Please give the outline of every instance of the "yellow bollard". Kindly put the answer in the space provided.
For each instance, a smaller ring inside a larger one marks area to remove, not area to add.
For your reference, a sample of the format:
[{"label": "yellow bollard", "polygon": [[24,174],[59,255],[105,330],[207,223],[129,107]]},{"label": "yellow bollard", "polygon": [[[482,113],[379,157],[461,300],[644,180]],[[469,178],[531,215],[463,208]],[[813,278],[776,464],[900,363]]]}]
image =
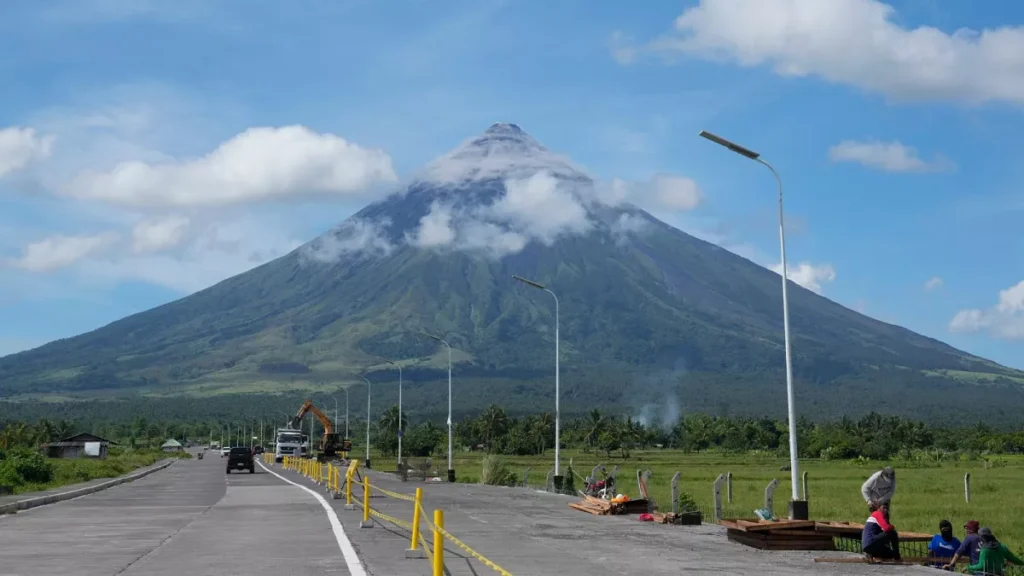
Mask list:
[{"label": "yellow bollard", "polygon": [[419,548],[420,530],[420,516],[422,513],[421,499],[422,501],[422,488],[416,488],[414,502],[414,513],[412,521],[412,532],[410,548],[406,552],[406,558],[423,558],[423,551]]},{"label": "yellow bollard", "polygon": [[352,499],[352,476],[347,474],[346,481],[346,506],[350,508],[353,506]]},{"label": "yellow bollard", "polygon": [[444,562],[443,558],[444,546],[444,536],[438,529],[444,528],[444,515],[442,509],[435,509],[434,514],[434,523],[435,529],[433,533],[433,571],[432,569],[433,576],[444,576]]},{"label": "yellow bollard", "polygon": [[372,523],[370,519],[370,500],[371,494],[369,480],[368,476],[363,476],[363,518],[360,524],[360,528],[372,528]]}]

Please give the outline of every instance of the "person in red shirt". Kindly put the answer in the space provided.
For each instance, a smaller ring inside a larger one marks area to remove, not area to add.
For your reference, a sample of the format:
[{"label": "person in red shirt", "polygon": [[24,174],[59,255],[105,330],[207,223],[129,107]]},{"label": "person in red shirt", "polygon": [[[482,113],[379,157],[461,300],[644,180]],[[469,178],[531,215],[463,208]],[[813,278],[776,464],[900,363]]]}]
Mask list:
[{"label": "person in red shirt", "polygon": [[882,559],[900,560],[899,542],[897,530],[889,521],[888,503],[878,506],[871,504],[872,513],[866,521],[862,534],[862,551],[871,558]]}]

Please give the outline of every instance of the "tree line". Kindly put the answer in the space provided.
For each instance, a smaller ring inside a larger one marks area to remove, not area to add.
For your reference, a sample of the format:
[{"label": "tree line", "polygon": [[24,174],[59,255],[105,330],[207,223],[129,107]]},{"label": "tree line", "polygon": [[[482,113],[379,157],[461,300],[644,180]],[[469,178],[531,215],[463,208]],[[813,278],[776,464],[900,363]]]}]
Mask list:
[{"label": "tree line", "polygon": [[[633,450],[660,448],[697,451],[751,452],[788,454],[788,428],[785,421],[765,417],[757,418],[687,414],[671,424],[651,424],[631,416],[611,415],[595,409],[583,416],[563,420],[560,433],[562,447],[628,458]],[[861,417],[819,422],[802,419],[796,425],[800,458],[847,459],[886,459],[970,452],[999,454],[1024,452],[1024,431],[999,431],[982,424],[957,428],[932,426],[903,417],[871,413]],[[39,419],[35,421],[0,420],[0,450],[22,447],[35,447],[85,430],[125,446],[142,449],[157,447],[168,438],[203,443],[211,439],[237,445],[272,441],[275,429],[284,423],[252,420],[248,423],[203,422],[150,419],[138,416],[128,421],[100,420],[85,421]],[[473,450],[506,455],[536,455],[554,447],[554,416],[547,412],[521,416],[511,415],[500,405],[492,405],[475,415],[454,421],[453,434],[457,450]],[[406,413],[399,419],[398,406],[391,406],[371,423],[371,444],[385,455],[396,454],[399,428],[402,432],[404,454],[410,456],[439,456],[447,453],[447,431],[445,425],[428,419],[411,424]],[[366,421],[352,420],[348,425],[356,452],[362,449]],[[315,438],[322,432],[318,422],[306,420],[303,428]]]}]

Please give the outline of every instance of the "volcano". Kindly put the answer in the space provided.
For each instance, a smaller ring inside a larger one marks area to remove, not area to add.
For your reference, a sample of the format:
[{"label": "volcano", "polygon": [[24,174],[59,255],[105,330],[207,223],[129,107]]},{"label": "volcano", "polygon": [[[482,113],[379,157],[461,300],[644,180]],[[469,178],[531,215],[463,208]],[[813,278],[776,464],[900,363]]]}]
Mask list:
[{"label": "volcano", "polygon": [[[550,405],[553,371],[554,305],[549,295],[513,281],[514,274],[546,284],[560,298],[563,399],[568,409],[647,407],[766,414],[785,410],[780,275],[727,250],[673,228],[594,181],[568,158],[550,151],[515,125],[499,123],[418,171],[405,189],[366,207],[326,233],[285,256],[176,301],[114,322],[94,331],[0,359],[2,394],[8,397],[44,393],[80,395],[169,393],[226,394],[255,389],[274,392],[330,388],[353,380],[353,370],[383,375],[383,357],[402,363],[419,411],[438,410],[445,398],[431,391],[430,383],[447,378],[447,354],[422,332],[443,336],[451,345],[460,406],[466,409],[497,403],[527,411]],[[897,326],[867,317],[793,283],[790,290],[795,380],[801,406],[818,416],[862,412],[879,406],[918,416],[957,410],[967,415],[1024,407],[1023,374]],[[960,394],[965,385],[999,393]],[[942,403],[953,395],[964,400],[955,407]]]}]

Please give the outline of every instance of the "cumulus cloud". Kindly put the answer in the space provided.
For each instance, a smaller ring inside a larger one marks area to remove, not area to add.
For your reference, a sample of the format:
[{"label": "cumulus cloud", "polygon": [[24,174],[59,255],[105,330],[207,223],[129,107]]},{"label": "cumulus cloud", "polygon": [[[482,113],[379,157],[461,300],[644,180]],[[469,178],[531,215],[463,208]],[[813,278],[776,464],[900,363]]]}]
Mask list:
[{"label": "cumulus cloud", "polygon": [[165,287],[185,295],[200,290],[277,258],[299,247],[303,242],[269,225],[269,220],[246,216],[223,218],[203,224],[192,222],[190,231],[175,251],[136,254],[127,250],[113,251],[104,258],[85,258],[75,268],[82,284],[106,284],[127,281],[135,281]]},{"label": "cumulus cloud", "polygon": [[1024,339],[1024,280],[1017,284],[1000,292],[997,304],[987,309],[968,309],[960,310],[950,322],[949,328],[950,332],[974,332],[985,331],[997,338],[1016,340]]},{"label": "cumulus cloud", "polygon": [[54,140],[53,136],[40,136],[34,128],[24,127],[11,127],[0,130],[0,178],[24,168],[34,161],[48,157],[51,153]]},{"label": "cumulus cloud", "polygon": [[326,263],[335,262],[345,256],[353,254],[360,254],[384,256],[390,254],[394,247],[385,229],[390,220],[376,221],[359,218],[351,218],[309,244],[302,252],[303,257]]},{"label": "cumulus cloud", "polygon": [[622,213],[610,226],[612,233],[621,244],[629,235],[643,233],[651,227],[651,223],[646,219],[640,215],[628,213]]},{"label": "cumulus cloud", "polygon": [[932,277],[925,282],[924,287],[926,291],[931,291],[941,287],[944,283],[943,279],[938,277]]},{"label": "cumulus cloud", "polygon": [[587,211],[582,204],[580,199],[572,190],[571,186],[548,173],[539,173],[528,178],[509,180],[505,182],[506,193],[487,209],[482,210],[484,216],[509,223],[518,230],[547,244],[551,244],[558,236],[565,234],[579,234],[588,230],[591,226]]},{"label": "cumulus cloud", "polygon": [[251,128],[223,143],[203,158],[160,162],[129,161],[121,163],[108,171],[87,171],[77,176],[66,188],[67,193],[77,198],[99,200],[134,207],[173,207],[226,205],[288,197],[311,195],[352,197],[363,195],[373,184],[397,181],[390,157],[381,150],[363,148],[332,134],[320,134],[301,126],[288,126],[279,128]]},{"label": "cumulus cloud", "polygon": [[170,216],[163,218],[142,220],[134,226],[132,232],[133,243],[132,250],[136,253],[145,253],[159,251],[176,246],[181,242],[190,223],[189,218],[182,216]]},{"label": "cumulus cloud", "polygon": [[995,100],[1024,106],[1024,26],[1007,26],[980,30],[960,29],[950,34],[931,26],[908,28],[898,23],[895,8],[877,0],[701,0],[697,6],[688,8],[675,20],[675,33],[638,48],[623,48],[621,35],[615,38],[614,53],[620,62],[628,62],[639,52],[656,52],[668,55],[679,54],[734,62],[744,67],[771,66],[778,75],[799,77],[816,76],[834,83],[849,85],[899,99],[963,101],[971,104]]},{"label": "cumulus cloud", "polygon": [[829,157],[834,162],[848,162],[861,164],[867,167],[888,172],[903,172],[907,173],[944,171],[952,168],[951,163],[943,158],[937,158],[931,161],[926,161],[920,158],[916,149],[912,147],[904,145],[897,141],[886,142],[878,141],[859,141],[847,140],[829,148]]},{"label": "cumulus cloud", "polygon": [[645,182],[630,181],[614,178],[607,183],[596,184],[593,195],[599,201],[612,206],[616,206],[626,203],[631,203],[653,212],[666,211],[687,212],[695,210],[702,204],[705,195],[694,180],[680,176],[665,174],[658,174]]},{"label": "cumulus cloud", "polygon": [[12,260],[8,263],[15,267],[34,272],[47,272],[69,266],[85,258],[96,255],[109,248],[119,240],[119,235],[112,232],[99,233],[101,234],[72,236],[55,235],[27,245],[21,257]]},{"label": "cumulus cloud", "polygon": [[419,225],[407,238],[409,244],[422,248],[447,248],[482,251],[496,257],[521,251],[531,240],[549,245],[561,236],[586,233],[594,224],[575,187],[580,183],[560,179],[549,173],[540,173],[523,179],[509,179],[504,182],[504,193],[491,204],[476,206],[458,206],[448,203],[434,202],[428,213],[421,218]]},{"label": "cumulus cloud", "polygon": [[[835,269],[829,264],[823,264],[817,265],[804,261],[795,266],[789,266],[787,275],[790,280],[799,285],[807,289],[820,294],[822,291],[822,284],[834,281],[836,277]],[[775,272],[781,275],[782,271],[781,263],[770,268]]]}]

